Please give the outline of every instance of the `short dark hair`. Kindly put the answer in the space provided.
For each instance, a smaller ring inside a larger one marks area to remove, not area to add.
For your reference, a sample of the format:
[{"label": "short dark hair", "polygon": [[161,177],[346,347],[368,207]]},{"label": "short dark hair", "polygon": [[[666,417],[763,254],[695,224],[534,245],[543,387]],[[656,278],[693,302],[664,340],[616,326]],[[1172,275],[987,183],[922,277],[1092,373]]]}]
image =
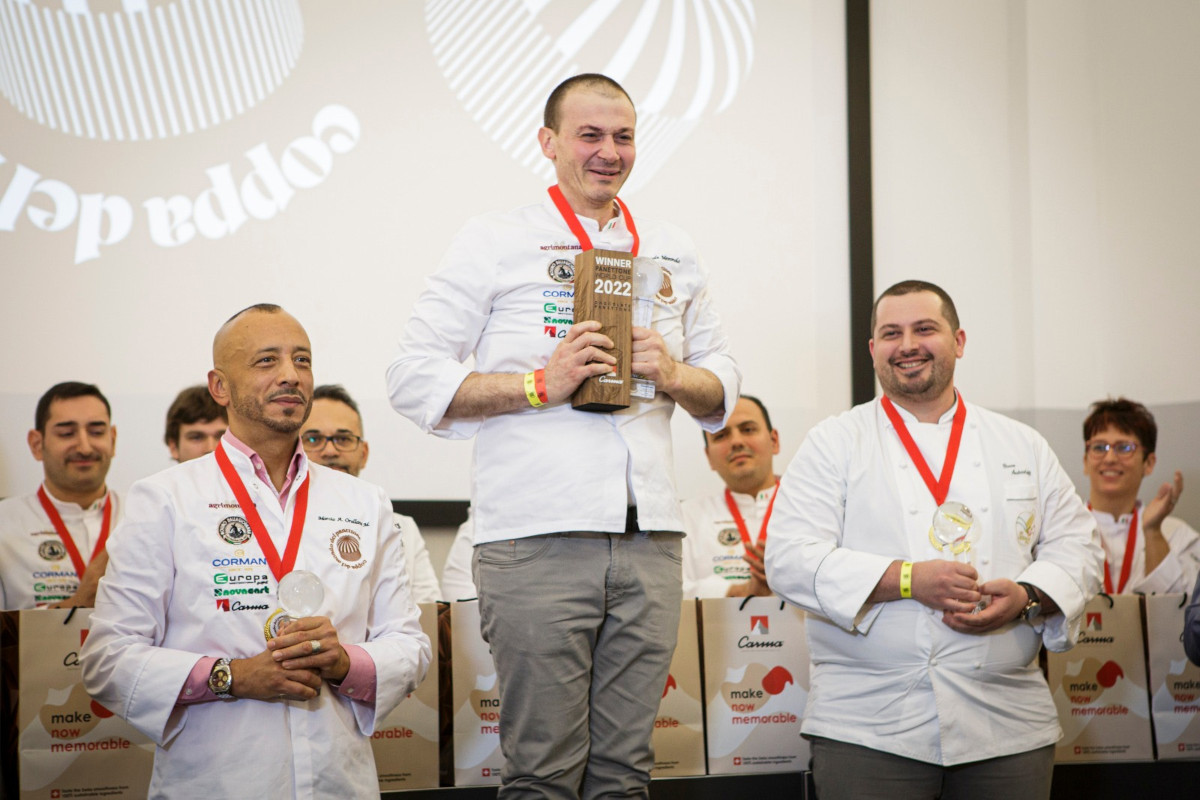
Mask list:
[{"label": "short dark hair", "polygon": [[35,429],[43,434],[50,414],[50,407],[54,401],[89,396],[97,397],[102,402],[111,421],[111,408],[109,402],[96,385],[73,381],[69,381],[54,385],[42,395],[37,404],[35,412]]},{"label": "short dark hair", "polygon": [[280,305],[269,303],[258,303],[242,309],[231,316],[224,324],[228,324],[242,315],[251,311],[255,311],[267,313],[276,313],[283,310]]},{"label": "short dark hair", "polygon": [[362,415],[356,402],[344,387],[339,384],[325,384],[314,388],[312,395],[312,401],[323,399],[328,399],[340,402],[351,408],[359,418],[361,427],[362,421]]},{"label": "short dark hair", "polygon": [[172,403],[167,412],[164,442],[169,445],[173,444],[178,445],[182,425],[213,421],[219,419],[227,421],[227,410],[213,399],[206,385],[201,384],[185,388],[180,392]]},{"label": "short dark hair", "polygon": [[953,331],[957,331],[961,327],[955,304],[947,292],[940,287],[932,283],[920,280],[907,280],[895,284],[887,289],[877,298],[872,308],[871,321],[871,334],[873,338],[877,321],[877,310],[880,302],[886,297],[903,295],[920,292],[932,292],[940,298],[942,305],[942,314],[952,327]]},{"label": "short dark hair", "polygon": [[[774,431],[770,418],[769,413],[761,400],[755,396],[745,394],[741,394],[738,399],[744,399],[750,401],[756,405],[761,411],[768,431]],[[702,436],[704,440],[705,449],[707,450],[708,444],[708,437],[704,431],[702,431]]]},{"label": "short dark hair", "polygon": [[1093,403],[1088,416],[1083,423],[1083,433],[1085,442],[1106,429],[1112,427],[1138,438],[1146,455],[1154,453],[1156,448],[1157,428],[1155,420],[1151,412],[1142,404],[1119,396],[1115,401],[1111,398]]},{"label": "short dark hair", "polygon": [[622,95],[633,105],[632,99],[619,83],[605,75],[597,73],[584,73],[569,78],[560,83],[550,94],[545,104],[543,123],[545,127],[557,132],[560,118],[561,107],[567,95],[575,88],[597,88]]}]

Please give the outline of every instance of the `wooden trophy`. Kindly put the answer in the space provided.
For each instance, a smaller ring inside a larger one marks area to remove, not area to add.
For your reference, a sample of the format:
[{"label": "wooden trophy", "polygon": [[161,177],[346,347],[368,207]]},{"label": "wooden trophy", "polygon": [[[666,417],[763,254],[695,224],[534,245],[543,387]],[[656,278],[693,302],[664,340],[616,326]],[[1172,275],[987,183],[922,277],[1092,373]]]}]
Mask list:
[{"label": "wooden trophy", "polygon": [[627,252],[593,249],[575,255],[574,304],[574,322],[596,320],[602,324],[601,332],[615,343],[609,352],[617,358],[613,373],[587,378],[577,389],[572,398],[572,406],[578,410],[606,412],[627,408],[631,403],[631,384],[633,256]]}]

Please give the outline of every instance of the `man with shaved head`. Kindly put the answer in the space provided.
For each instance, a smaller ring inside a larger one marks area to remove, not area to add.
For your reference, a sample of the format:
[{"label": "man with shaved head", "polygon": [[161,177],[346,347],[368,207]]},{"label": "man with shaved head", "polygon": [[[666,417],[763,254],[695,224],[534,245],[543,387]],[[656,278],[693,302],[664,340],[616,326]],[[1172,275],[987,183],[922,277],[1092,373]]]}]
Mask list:
[{"label": "man with shaved head", "polygon": [[[216,402],[227,409],[229,426],[215,452],[180,464],[132,486],[124,522],[111,536],[109,565],[82,655],[84,682],[89,693],[150,737],[157,746],[150,796],[379,797],[369,738],[375,727],[423,677],[431,657],[429,640],[421,632],[405,573],[400,537],[392,526],[390,502],[381,488],[308,461],[298,435],[309,412],[313,387],[311,347],[302,325],[278,306],[260,303],[235,314],[216,334],[208,388]],[[279,592],[285,576],[303,589]]]}]

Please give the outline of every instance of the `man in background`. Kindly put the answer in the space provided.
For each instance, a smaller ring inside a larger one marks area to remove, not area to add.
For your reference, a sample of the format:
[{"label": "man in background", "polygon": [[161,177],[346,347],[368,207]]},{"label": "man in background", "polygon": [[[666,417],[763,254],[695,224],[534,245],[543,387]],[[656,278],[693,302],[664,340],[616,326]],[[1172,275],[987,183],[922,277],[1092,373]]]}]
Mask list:
[{"label": "man in background", "polygon": [[122,514],[121,499],[107,488],[106,479],[115,450],[116,429],[111,422],[110,403],[95,385],[77,382],[64,382],[51,387],[37,402],[34,427],[26,439],[33,457],[43,465],[43,482],[36,492],[0,501],[0,607],[7,611],[47,606],[92,606],[97,585],[107,565],[106,540]]},{"label": "man in background", "polygon": [[213,452],[228,426],[226,410],[214,401],[206,385],[202,384],[186,388],[179,393],[167,412],[164,440],[173,459],[181,463]]},{"label": "man in background", "polygon": [[[362,418],[357,403],[341,385],[323,385],[314,388],[312,409],[301,436],[301,442],[310,460],[357,477],[368,462],[369,443],[364,439]],[[410,517],[394,513],[393,522],[401,534],[407,571],[414,600],[418,603],[436,602],[442,597],[436,574],[425,543],[415,520]]]},{"label": "man in background", "polygon": [[683,542],[683,592],[685,598],[733,596],[768,596],[772,594],[762,565],[767,528],[778,485],[772,457],[779,453],[779,434],[771,425],[768,411],[757,397],[741,395],[726,426],[715,433],[703,432],[706,458],[725,484],[723,490],[682,502],[686,536]]},{"label": "man in background", "polygon": [[1153,473],[1156,463],[1157,426],[1152,414],[1144,405],[1124,398],[1094,402],[1084,424],[1084,471],[1090,483],[1089,506],[1097,522],[1105,553],[1104,591],[1108,593],[1163,593],[1190,592],[1200,573],[1200,535],[1183,520],[1170,516],[1183,490],[1182,472],[1176,471],[1172,481],[1163,483],[1147,505],[1138,500],[1142,481]]}]

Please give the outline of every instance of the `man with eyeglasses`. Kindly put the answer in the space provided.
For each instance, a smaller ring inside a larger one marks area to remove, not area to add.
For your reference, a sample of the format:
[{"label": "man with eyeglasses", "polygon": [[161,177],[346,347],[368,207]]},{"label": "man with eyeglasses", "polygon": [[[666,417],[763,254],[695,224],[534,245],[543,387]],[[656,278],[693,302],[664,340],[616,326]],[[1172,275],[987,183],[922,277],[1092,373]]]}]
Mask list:
[{"label": "man with eyeglasses", "polygon": [[116,428],[112,423],[109,402],[95,385],[77,382],[63,382],[48,389],[36,404],[34,428],[27,435],[32,456],[43,465],[43,480],[37,491],[0,501],[0,609],[9,610],[55,607],[93,606],[97,584],[107,565],[106,541],[110,529],[116,526],[122,511],[121,498],[105,484],[115,450]]},{"label": "man with eyeglasses", "polygon": [[[309,459],[325,466],[356,476],[366,467],[370,445],[362,438],[363,428],[362,418],[357,404],[343,386],[330,384],[316,387],[313,391],[312,409],[301,436],[301,442]],[[418,603],[435,602],[441,598],[440,586],[427,549],[415,520],[410,517],[393,513],[394,527],[401,532],[406,569],[414,601]]]},{"label": "man with eyeglasses", "polygon": [[1163,483],[1149,503],[1143,505],[1138,498],[1142,481],[1153,473],[1156,463],[1157,428],[1153,415],[1144,405],[1122,397],[1095,402],[1082,426],[1085,444],[1084,471],[1090,483],[1089,507],[1097,521],[1105,553],[1104,591],[1108,593],[1162,593],[1191,591],[1200,571],[1200,535],[1182,520],[1168,516],[1175,507],[1183,488],[1182,474],[1176,470],[1173,480]]}]

